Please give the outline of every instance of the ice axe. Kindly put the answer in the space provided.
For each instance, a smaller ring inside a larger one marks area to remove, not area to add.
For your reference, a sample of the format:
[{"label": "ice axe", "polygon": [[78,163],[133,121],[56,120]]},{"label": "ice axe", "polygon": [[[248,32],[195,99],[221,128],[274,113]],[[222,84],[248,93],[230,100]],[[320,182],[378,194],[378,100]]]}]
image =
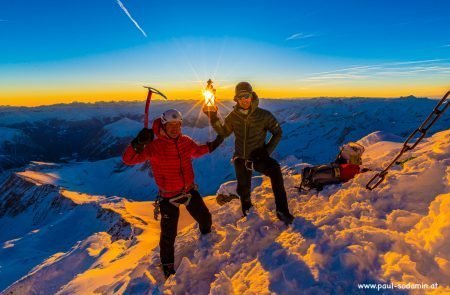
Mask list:
[{"label": "ice axe", "polygon": [[145,86],[143,86],[143,87],[148,89],[148,93],[146,102],[145,111],[144,124],[144,128],[148,128],[148,124],[149,108],[152,95],[154,93],[161,96],[165,99],[167,100],[167,98],[163,93],[156,89],[151,87]]}]

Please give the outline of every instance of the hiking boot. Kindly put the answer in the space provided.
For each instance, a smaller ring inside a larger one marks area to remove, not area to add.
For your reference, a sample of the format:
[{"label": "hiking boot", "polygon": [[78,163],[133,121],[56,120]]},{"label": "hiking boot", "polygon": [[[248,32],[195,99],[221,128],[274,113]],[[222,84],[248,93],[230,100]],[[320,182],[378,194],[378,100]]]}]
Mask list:
[{"label": "hiking boot", "polygon": [[250,213],[250,210],[253,206],[251,200],[242,200],[241,198],[241,205],[244,218],[246,216],[248,216],[246,215]]},{"label": "hiking boot", "polygon": [[176,273],[174,268],[174,264],[172,263],[168,264],[163,264],[162,267],[164,274],[164,275],[166,279],[170,277],[168,276],[174,275]]},{"label": "hiking boot", "polygon": [[286,225],[288,225],[292,224],[295,217],[288,212],[284,213],[277,211],[276,214],[279,220],[283,221]]},{"label": "hiking boot", "polygon": [[210,233],[211,233],[212,229],[211,227],[204,229],[200,228],[201,235],[206,235]]}]

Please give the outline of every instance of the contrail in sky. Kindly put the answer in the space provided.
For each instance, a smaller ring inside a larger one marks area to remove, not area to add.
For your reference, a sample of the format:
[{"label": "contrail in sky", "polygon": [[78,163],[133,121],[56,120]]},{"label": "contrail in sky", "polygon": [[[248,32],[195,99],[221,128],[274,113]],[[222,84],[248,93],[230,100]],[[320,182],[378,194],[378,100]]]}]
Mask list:
[{"label": "contrail in sky", "polygon": [[142,33],[146,38],[147,36],[147,34],[145,32],[133,18],[126,8],[120,0],[117,0],[117,2],[121,8],[125,13],[131,20],[135,25]]}]

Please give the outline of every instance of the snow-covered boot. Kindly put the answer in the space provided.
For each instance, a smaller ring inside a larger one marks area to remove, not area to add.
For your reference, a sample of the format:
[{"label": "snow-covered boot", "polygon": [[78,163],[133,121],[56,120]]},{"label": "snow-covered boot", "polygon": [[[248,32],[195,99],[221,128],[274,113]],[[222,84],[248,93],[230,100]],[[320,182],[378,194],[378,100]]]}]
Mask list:
[{"label": "snow-covered boot", "polygon": [[169,278],[170,275],[174,275],[176,273],[174,268],[174,264],[172,263],[168,264],[162,264],[162,268],[164,273],[164,275],[166,279]]},{"label": "snow-covered boot", "polygon": [[288,212],[285,213],[278,211],[277,210],[276,214],[279,220],[283,221],[286,225],[291,225],[295,217]]}]

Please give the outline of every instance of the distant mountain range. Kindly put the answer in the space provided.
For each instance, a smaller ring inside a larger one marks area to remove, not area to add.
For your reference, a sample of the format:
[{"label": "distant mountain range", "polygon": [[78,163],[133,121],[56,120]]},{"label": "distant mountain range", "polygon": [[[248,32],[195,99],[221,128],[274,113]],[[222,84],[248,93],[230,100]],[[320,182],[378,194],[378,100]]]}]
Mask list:
[{"label": "distant mountain range", "polygon": [[[0,171],[26,165],[30,161],[60,162],[75,161],[96,161],[119,156],[126,146],[142,127],[144,103],[134,102],[103,103],[83,104],[78,103],[30,108],[20,107],[0,107]],[[348,141],[356,140],[371,132],[380,131],[393,134],[404,138],[416,128],[426,117],[436,104],[435,100],[411,97],[393,99],[348,98],[344,99],[334,98],[275,100],[260,100],[260,106],[273,112],[280,122],[284,132],[282,141],[274,154],[280,161],[291,155],[306,162],[315,163],[327,162],[333,159],[340,145]],[[176,108],[184,114],[184,132],[200,142],[214,139],[214,131],[210,128],[205,115],[201,113],[201,106],[194,101],[156,101],[151,104],[150,121],[157,117],[167,108]],[[433,128],[433,132],[447,128],[450,124],[450,116],[443,116]],[[229,100],[219,107],[223,117],[230,111],[234,103]],[[219,148],[217,155],[225,152],[226,156],[230,156],[230,149]],[[231,147],[233,142],[227,142],[226,146]]]}]

